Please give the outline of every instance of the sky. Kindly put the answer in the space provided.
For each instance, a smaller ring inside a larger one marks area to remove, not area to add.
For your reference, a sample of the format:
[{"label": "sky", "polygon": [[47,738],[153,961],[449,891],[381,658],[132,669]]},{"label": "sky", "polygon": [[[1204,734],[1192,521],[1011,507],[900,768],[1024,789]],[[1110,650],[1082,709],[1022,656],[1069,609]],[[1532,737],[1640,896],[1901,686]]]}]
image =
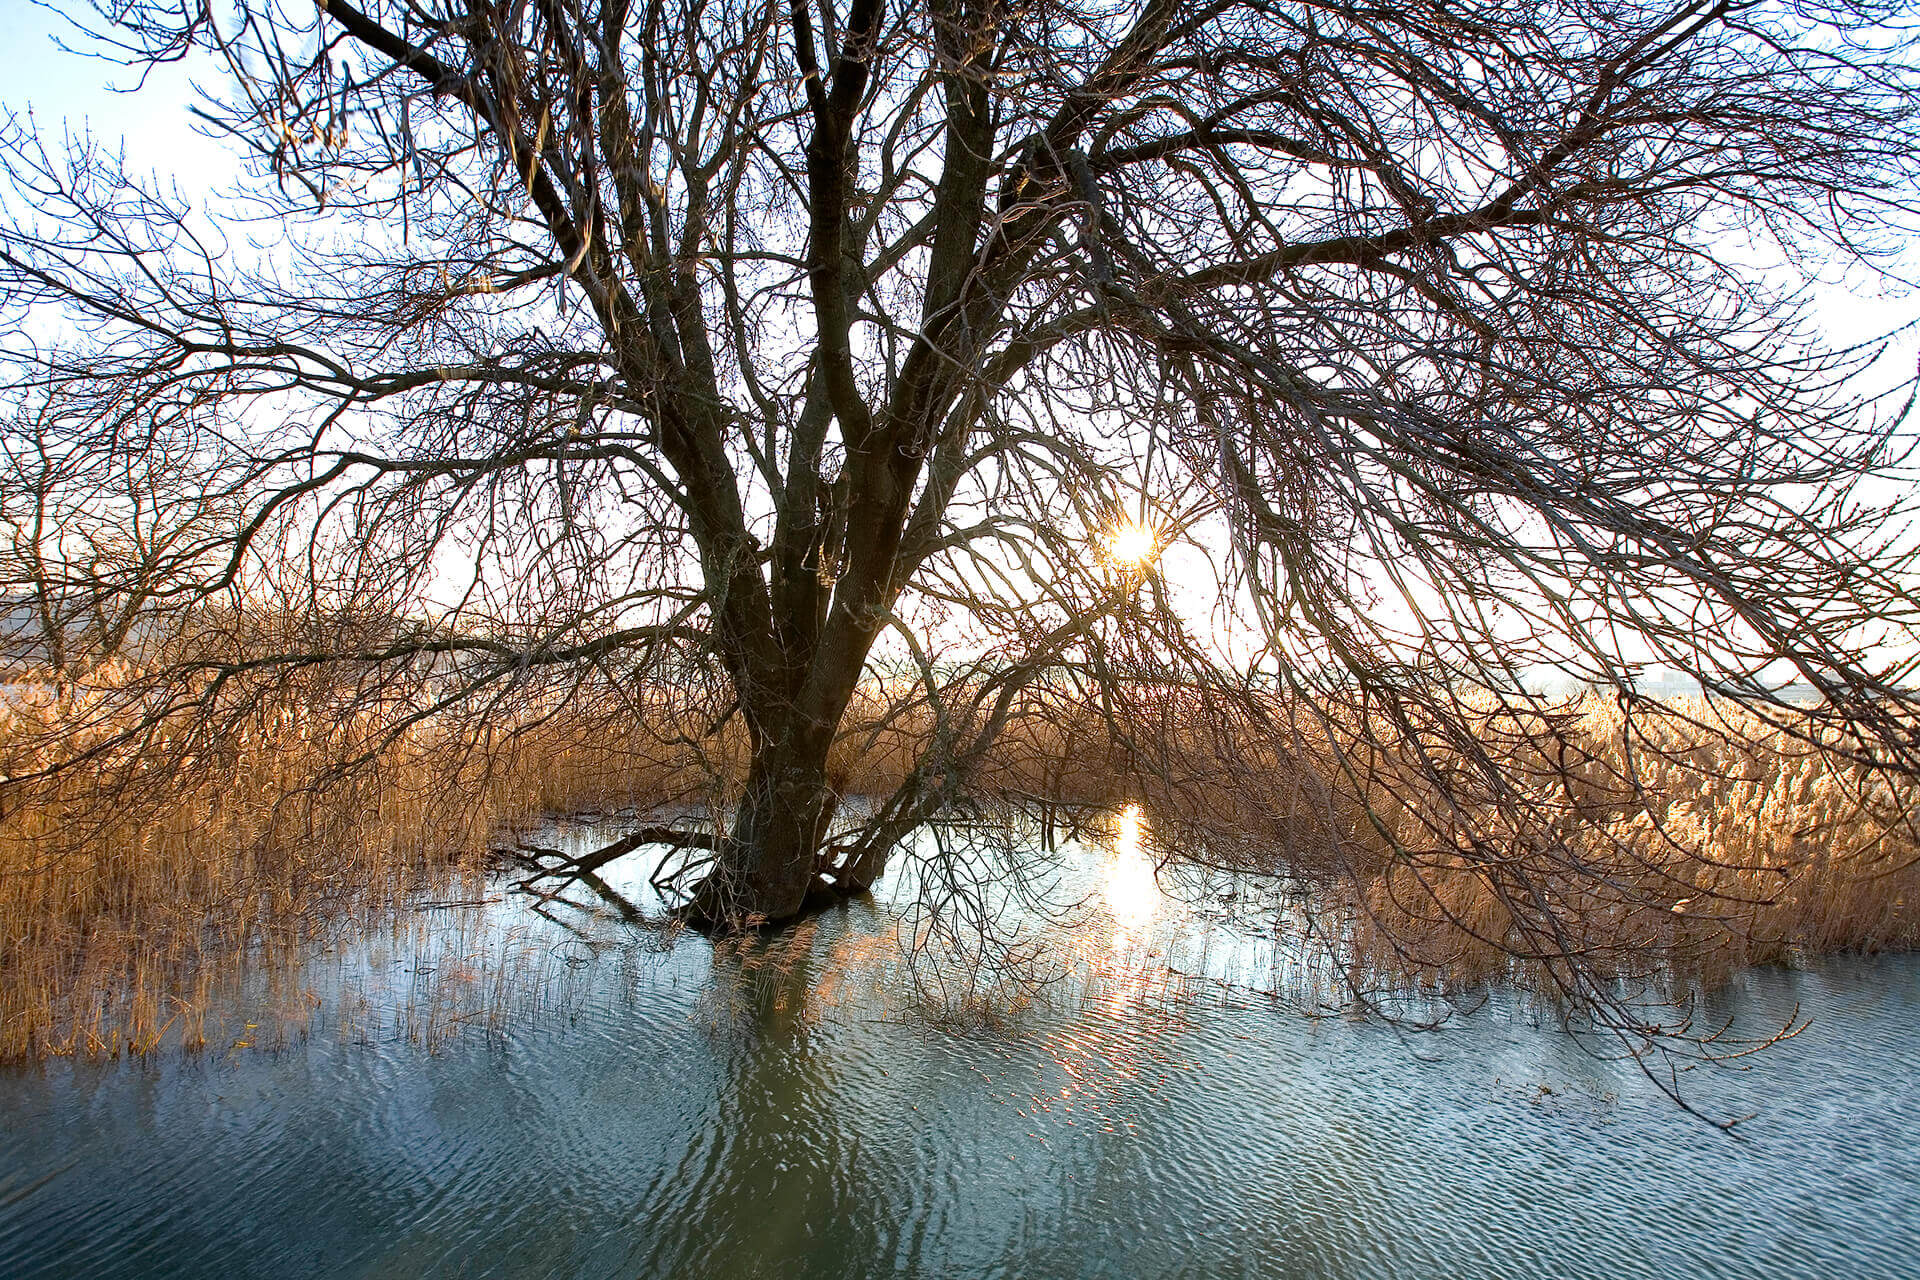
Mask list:
[{"label": "sky", "polygon": [[[190,112],[195,96],[188,70],[179,63],[150,70],[143,78],[103,58],[70,51],[88,44],[51,5],[39,0],[0,0],[0,61],[9,71],[0,81],[0,110],[27,117],[44,137],[58,137],[61,131],[89,131],[109,145],[123,145],[130,170],[172,178],[189,197],[213,196],[236,176],[239,164],[226,145],[201,133]],[[1880,281],[1860,280],[1852,290],[1828,286],[1817,291],[1816,316],[1833,341],[1841,345],[1869,342],[1920,320],[1920,295]],[[1910,328],[1896,336],[1880,367],[1882,385],[1911,373],[1920,354],[1920,329]],[[1908,275],[1920,280],[1920,247],[1916,247]],[[66,8],[91,9],[80,0],[52,0]]]},{"label": "sky", "polygon": [[62,125],[77,132],[86,127],[103,140],[123,140],[132,169],[176,175],[189,190],[219,184],[236,170],[224,145],[195,133],[189,111],[193,98],[189,76],[180,64],[153,69],[144,78],[100,58],[62,50],[56,42],[57,35],[72,47],[84,47],[84,41],[59,14],[37,0],[0,0],[0,56],[9,73],[0,79],[0,108],[23,115],[30,110],[41,133],[56,136]]},{"label": "sky", "polygon": [[[235,173],[234,160],[224,145],[197,132],[189,110],[193,100],[191,75],[179,64],[153,69],[143,78],[104,59],[59,47],[84,48],[87,42],[46,0],[0,0],[0,61],[9,71],[0,81],[0,109],[24,114],[30,109],[42,133],[53,133],[63,124],[75,130],[87,127],[104,140],[124,140],[131,167],[177,176],[186,189],[215,187]],[[1823,289],[1820,317],[1837,339],[1862,342],[1920,317],[1920,298],[1865,284],[1857,290]],[[62,7],[91,12],[83,0],[53,0]],[[1907,350],[1920,350],[1920,336],[1908,336]],[[1920,252],[1916,252],[1913,275],[1920,279]]]},{"label": "sky", "polygon": [[[77,131],[87,128],[104,141],[123,141],[131,169],[176,177],[187,192],[218,188],[236,172],[235,159],[223,144],[197,132],[190,111],[194,96],[189,71],[177,64],[154,69],[143,78],[104,59],[63,49],[56,40],[84,49],[86,41],[44,0],[0,0],[0,61],[9,71],[0,81],[0,110],[32,115],[41,133],[56,136],[61,126]],[[1867,341],[1920,318],[1920,296],[1864,280],[1857,289],[1823,288],[1818,304],[1820,320],[1838,342]],[[1909,332],[1895,348],[1903,368],[1911,368],[1920,349],[1920,334]],[[63,7],[90,10],[83,0],[54,0]],[[1912,275],[1920,280],[1920,251],[1915,251]]]}]

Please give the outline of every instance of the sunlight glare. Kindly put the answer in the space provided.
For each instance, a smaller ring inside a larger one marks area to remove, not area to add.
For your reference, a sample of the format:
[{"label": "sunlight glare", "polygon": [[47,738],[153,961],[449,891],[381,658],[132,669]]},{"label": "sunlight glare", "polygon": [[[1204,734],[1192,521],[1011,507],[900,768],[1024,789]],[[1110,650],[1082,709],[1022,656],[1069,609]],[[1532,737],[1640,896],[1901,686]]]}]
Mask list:
[{"label": "sunlight glare", "polygon": [[1103,885],[1103,894],[1116,924],[1114,944],[1117,949],[1138,939],[1157,911],[1160,896],[1153,861],[1142,848],[1142,810],[1138,804],[1130,804],[1121,812],[1119,830]]},{"label": "sunlight glare", "polygon": [[1143,568],[1153,560],[1157,551],[1157,535],[1151,527],[1129,520],[1107,535],[1108,556],[1116,564],[1126,567]]}]

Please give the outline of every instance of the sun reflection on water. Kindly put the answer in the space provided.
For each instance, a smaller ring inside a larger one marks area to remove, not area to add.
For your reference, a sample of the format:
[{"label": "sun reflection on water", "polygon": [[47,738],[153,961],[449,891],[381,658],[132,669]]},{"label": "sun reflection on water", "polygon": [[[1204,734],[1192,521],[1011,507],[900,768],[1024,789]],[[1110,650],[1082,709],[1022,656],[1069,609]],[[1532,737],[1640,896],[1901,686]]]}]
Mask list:
[{"label": "sun reflection on water", "polygon": [[1122,950],[1143,940],[1146,929],[1158,912],[1161,896],[1155,877],[1155,864],[1143,848],[1143,815],[1139,804],[1129,804],[1121,813],[1113,850],[1106,869],[1102,890],[1115,924],[1113,944],[1115,950]]}]

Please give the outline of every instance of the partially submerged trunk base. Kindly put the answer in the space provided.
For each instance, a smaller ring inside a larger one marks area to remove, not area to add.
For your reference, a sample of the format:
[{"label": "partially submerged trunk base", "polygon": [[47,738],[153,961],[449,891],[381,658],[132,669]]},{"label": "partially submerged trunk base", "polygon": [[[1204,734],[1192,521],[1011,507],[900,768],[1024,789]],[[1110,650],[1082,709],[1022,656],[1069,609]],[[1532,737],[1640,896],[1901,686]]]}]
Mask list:
[{"label": "partially submerged trunk base", "polygon": [[813,854],[811,870],[797,886],[790,881],[769,885],[753,876],[731,879],[724,870],[724,858],[695,888],[688,901],[674,913],[691,928],[708,935],[776,929],[794,924],[826,908],[869,893],[885,870],[886,856],[869,852],[857,858],[842,848],[830,847]]},{"label": "partially submerged trunk base", "polygon": [[[868,845],[830,845],[804,856],[809,866],[804,875],[769,876],[761,873],[771,864],[777,867],[787,860],[770,859],[733,839],[718,844],[710,833],[649,824],[584,854],[570,855],[553,848],[524,844],[498,851],[530,872],[517,886],[530,893],[540,884],[559,886],[588,879],[606,865],[650,846],[666,850],[649,881],[666,898],[680,895],[680,882],[704,868],[706,873],[669,915],[708,936],[786,928],[825,908],[868,893],[886,869],[886,853]],[[675,852],[708,849],[710,856],[668,866]],[[823,820],[831,816],[832,805],[821,814]]]}]

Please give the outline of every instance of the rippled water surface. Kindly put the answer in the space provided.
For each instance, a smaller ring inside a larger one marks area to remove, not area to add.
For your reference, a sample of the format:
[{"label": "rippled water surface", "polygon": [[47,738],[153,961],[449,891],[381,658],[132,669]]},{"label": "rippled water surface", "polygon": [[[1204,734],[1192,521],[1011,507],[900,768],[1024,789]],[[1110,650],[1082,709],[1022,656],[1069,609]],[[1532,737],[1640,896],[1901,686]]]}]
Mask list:
[{"label": "rippled water surface", "polygon": [[[389,935],[347,943],[297,974],[261,975],[209,1052],[110,1065],[62,1062],[0,1074],[0,1272],[10,1276],[1324,1276],[1329,1277],[1920,1276],[1920,1037],[1915,959],[1895,958],[1745,975],[1713,1010],[1761,1031],[1802,1012],[1812,1026],[1744,1071],[1688,1076],[1688,1096],[1717,1114],[1759,1111],[1735,1141],[1683,1116],[1627,1063],[1605,1062],[1502,1002],[1424,1035],[1345,1017],[1319,1017],[1232,985],[1171,978],[1164,964],[1239,980],[1277,963],[1257,945],[1200,929],[1153,892],[1151,877],[1124,844],[1086,854],[1094,892],[1076,933],[1094,973],[989,1026],[930,1021],[900,997],[888,904],[855,903],[780,941],[716,947],[694,936],[668,947],[595,892],[535,914],[524,897],[421,910]],[[635,866],[613,888],[645,881]]]}]

